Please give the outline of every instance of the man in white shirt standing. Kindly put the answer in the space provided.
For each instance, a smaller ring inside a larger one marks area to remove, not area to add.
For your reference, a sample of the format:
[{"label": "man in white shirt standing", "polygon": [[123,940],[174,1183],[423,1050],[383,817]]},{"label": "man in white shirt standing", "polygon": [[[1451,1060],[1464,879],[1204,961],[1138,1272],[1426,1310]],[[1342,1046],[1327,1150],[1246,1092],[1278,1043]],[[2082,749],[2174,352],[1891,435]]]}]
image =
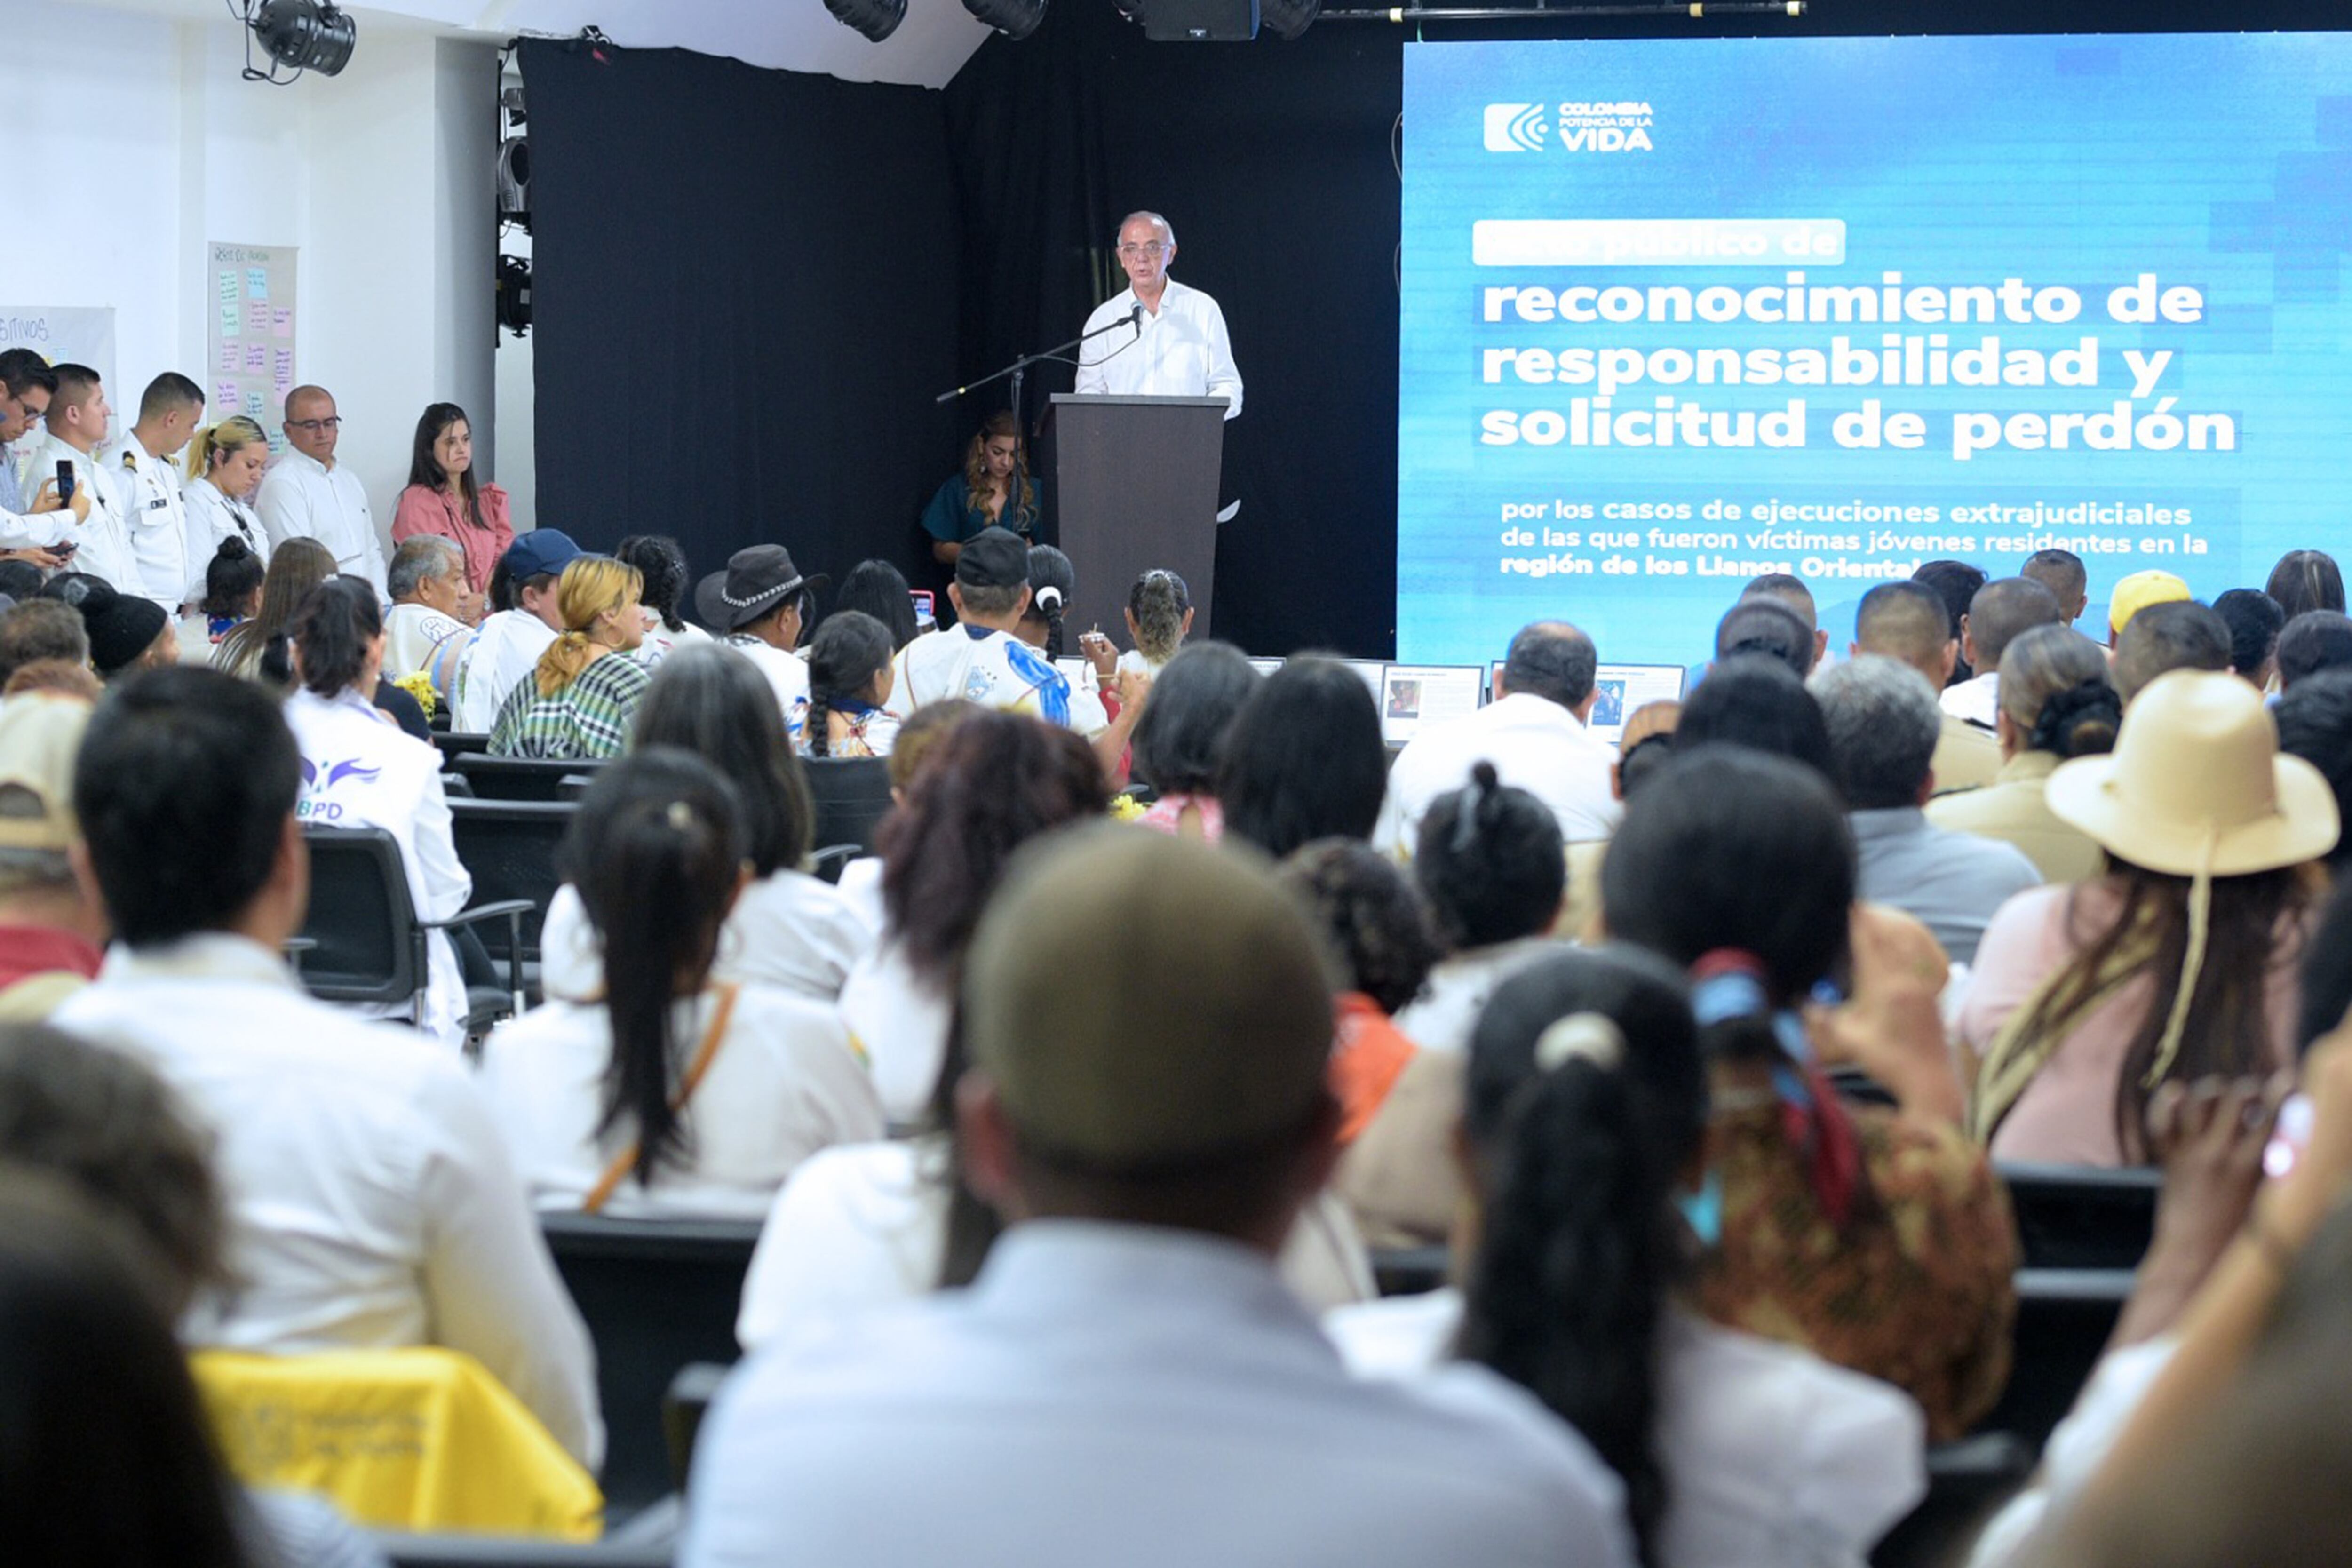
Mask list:
[{"label": "man in white shirt standing", "polygon": [[268,1353],[433,1343],[472,1355],[532,1410],[564,1447],[593,1470],[604,1447],[590,1340],[557,1275],[505,1146],[462,1062],[404,1030],[362,1021],[306,996],[279,954],[304,922],[310,865],[296,812],[301,761],[276,700],[257,686],[209,669],[181,666],[142,674],[118,687],[92,718],[75,768],[76,870],[104,904],[118,940],[95,981],[51,1017],[58,1027],[142,1058],[173,1083],[215,1141],[216,1166],[232,1207],[234,1300],[213,1303],[189,1327],[193,1344]]},{"label": "man in white shirt standing", "polygon": [[176,616],[191,581],[201,574],[202,564],[189,560],[186,516],[174,460],[201,423],[205,403],[200,385],[182,374],[167,372],[152,380],[142,394],[137,423],[102,449],[100,461],[124,503],[129,541],[137,575],[134,582],[117,584],[118,589],[148,597]]},{"label": "man in white shirt standing", "polygon": [[[984,916],[971,949],[961,1002],[972,1063],[955,1097],[963,1178],[1006,1222],[970,1288],[817,1322],[761,1350],[731,1379],[705,1426],[689,1497],[683,1568],[1018,1563],[1033,1568],[1318,1563],[1621,1568],[1631,1561],[1619,1485],[1575,1432],[1486,1369],[1458,1363],[1412,1383],[1354,1383],[1274,1264],[1298,1211],[1326,1184],[1337,1158],[1339,1111],[1327,1083],[1332,996],[1307,916],[1265,870],[1233,852],[1106,825],[1050,837],[1024,857]],[[1066,950],[1045,934],[1067,927],[1121,959],[1074,985]]]},{"label": "man in white shirt standing", "polygon": [[1501,783],[1530,792],[1552,810],[1566,843],[1610,837],[1622,814],[1611,778],[1617,752],[1585,728],[1597,698],[1597,652],[1589,636],[1566,622],[1542,622],[1526,626],[1514,637],[1492,701],[1475,713],[1417,734],[1396,759],[1373,844],[1401,860],[1412,857],[1422,817],[1439,796],[1465,784],[1475,762],[1492,762]]},{"label": "man in white shirt standing", "polygon": [[[1227,401],[1226,420],[1242,411],[1243,387],[1221,309],[1212,296],[1170,279],[1167,269],[1178,249],[1171,227],[1160,215],[1139,211],[1122,220],[1116,252],[1130,286],[1097,308],[1088,318],[1073,390],[1079,395],[1223,396]],[[1119,331],[1102,331],[1115,323],[1126,323]]]},{"label": "man in white shirt standing", "polygon": [[319,386],[303,384],[288,393],[283,427],[290,448],[268,469],[257,491],[256,506],[274,547],[296,536],[317,539],[336,554],[341,573],[363,577],[383,591],[387,581],[383,551],[362,481],[335,458],[341,421],[333,396]]},{"label": "man in white shirt standing", "polygon": [[131,549],[123,498],[98,456],[109,435],[112,411],[97,371],[68,361],[52,367],[58,385],[47,409],[44,437],[33,446],[19,481],[22,490],[37,495],[51,484],[62,494],[61,474],[71,472],[76,496],[88,491],[89,515],[68,537],[79,549],[71,563],[74,570],[96,575],[125,593],[140,593],[140,580]]},{"label": "man in white shirt standing", "polygon": [[61,500],[53,482],[31,486],[20,492],[17,479],[18,443],[47,413],[57,386],[56,377],[45,360],[32,351],[21,348],[0,352],[0,552],[18,554],[46,568],[62,567],[67,558],[51,548],[73,537],[76,526],[89,519],[89,496],[79,492],[69,501]]}]

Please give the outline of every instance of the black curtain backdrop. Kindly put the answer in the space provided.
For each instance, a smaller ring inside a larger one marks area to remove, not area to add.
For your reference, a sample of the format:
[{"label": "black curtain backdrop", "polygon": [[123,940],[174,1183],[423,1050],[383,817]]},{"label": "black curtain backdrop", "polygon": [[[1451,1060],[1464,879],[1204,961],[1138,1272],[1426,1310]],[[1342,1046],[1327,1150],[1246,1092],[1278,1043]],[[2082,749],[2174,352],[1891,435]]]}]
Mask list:
[{"label": "black curtain backdrop", "polygon": [[803,572],[840,574],[870,555],[908,564],[919,503],[944,475],[958,432],[931,397],[955,383],[957,319],[955,203],[940,93],[759,68],[679,50],[634,51],[527,39],[521,51],[530,113],[538,516],[591,549],[608,549],[631,531],[678,537],[698,577],[748,543],[784,542]]},{"label": "black curtain backdrop", "polygon": [[[1039,31],[1020,43],[992,37],[941,95],[772,72],[680,54],[608,51],[609,68],[558,44],[525,46],[532,115],[541,516],[582,524],[584,543],[666,520],[703,563],[755,537],[775,537],[834,573],[871,553],[932,578],[915,515],[982,418],[1006,405],[1001,384],[939,415],[929,395],[1076,334],[1091,307],[1124,285],[1110,254],[1118,219],[1138,207],[1165,213],[1180,240],[1172,274],[1220,300],[1245,384],[1245,412],[1227,426],[1229,480],[1244,507],[1220,536],[1216,630],[1256,653],[1320,647],[1372,658],[1393,652],[1399,184],[1394,163],[1406,26],[1322,21],[1294,43],[1151,45],[1105,0],[1054,0]],[[2174,0],[1920,0],[1862,6],[1816,0],[1808,16],[1429,27],[1429,37],[1680,37],[2321,29],[2343,25],[2338,0],[2263,0],[2219,12]],[[1026,402],[1034,418],[1072,374],[1050,365],[1033,375]]]}]

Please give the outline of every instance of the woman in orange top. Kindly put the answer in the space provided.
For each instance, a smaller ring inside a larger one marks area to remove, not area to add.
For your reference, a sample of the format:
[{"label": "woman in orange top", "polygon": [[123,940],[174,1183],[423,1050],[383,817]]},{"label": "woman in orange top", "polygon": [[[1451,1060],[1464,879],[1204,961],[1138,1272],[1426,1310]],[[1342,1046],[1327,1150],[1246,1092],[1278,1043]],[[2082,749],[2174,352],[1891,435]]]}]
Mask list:
[{"label": "woman in orange top", "polygon": [[1391,1015],[1414,999],[1442,950],[1418,892],[1399,868],[1359,840],[1334,838],[1307,844],[1284,861],[1281,876],[1308,902],[1332,937],[1350,988],[1339,994],[1330,1077],[1343,1115],[1339,1139],[1344,1148],[1369,1125],[1418,1048],[1391,1023]]}]

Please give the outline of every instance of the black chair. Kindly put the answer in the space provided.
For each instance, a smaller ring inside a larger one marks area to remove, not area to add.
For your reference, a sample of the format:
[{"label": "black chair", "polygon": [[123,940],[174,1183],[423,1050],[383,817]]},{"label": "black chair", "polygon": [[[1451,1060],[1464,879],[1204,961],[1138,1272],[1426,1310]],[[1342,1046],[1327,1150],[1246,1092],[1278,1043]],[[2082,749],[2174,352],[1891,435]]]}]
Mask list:
[{"label": "black chair", "polygon": [[2129,1269],[2024,1269],[2015,1276],[2018,1304],[2011,1376],[2000,1400],[1977,1430],[2013,1434],[2036,1452],[2073,1405],[2104,1352],[2137,1278]]},{"label": "black chair", "polygon": [[555,868],[557,848],[578,808],[574,802],[455,799],[449,800],[457,857],[473,877],[477,898],[525,900],[529,905],[511,938],[506,931],[485,929],[485,943],[493,958],[503,963],[519,957],[522,964],[526,993],[537,995],[541,929],[546,910],[561,881]]},{"label": "black chair", "polygon": [[1931,1447],[1926,1456],[1928,1494],[1870,1553],[1871,1568],[1935,1568],[1958,1561],[1960,1549],[1973,1539],[1992,1510],[2014,1492],[2031,1472],[2034,1460],[2032,1451],[2012,1433],[1992,1432]]},{"label": "black chair", "polygon": [[1412,1247],[1375,1248],[1370,1255],[1371,1268],[1379,1292],[1382,1297],[1424,1293],[1445,1285],[1450,1272],[1450,1248],[1444,1244]]},{"label": "black chair", "polygon": [[459,755],[486,752],[490,739],[488,733],[437,731],[433,735],[433,742],[441,751],[446,764]]},{"label": "black chair", "polygon": [[887,758],[814,758],[804,761],[816,816],[812,841],[822,846],[855,844],[866,852],[873,852],[877,825],[892,805]]},{"label": "black chair", "polygon": [[2019,1232],[2022,1264],[2029,1268],[2136,1268],[2147,1252],[2152,1237],[2162,1173],[2153,1168],[2110,1169],[2040,1163],[2001,1163],[1995,1169],[2009,1193]]},{"label": "black chair", "polygon": [[394,1568],[671,1568],[676,1554],[673,1545],[610,1541],[590,1544],[577,1544],[482,1535],[418,1535],[378,1531],[370,1537]]},{"label": "black chair", "polygon": [[[520,924],[531,907],[522,900],[495,900],[473,906],[445,921],[422,921],[416,916],[398,842],[388,830],[376,827],[342,828],[310,826],[303,829],[310,858],[310,894],[302,938],[309,943],[300,960],[300,978],[310,994],[327,1002],[410,1005],[415,1021],[422,1025],[429,977],[428,933],[501,921],[510,956],[519,947]],[[519,959],[509,956],[507,988],[471,986],[467,994],[467,1032],[479,1034],[499,1018],[523,1010],[526,987]]]},{"label": "black chair", "polygon": [[663,1407],[674,1375],[689,1363],[730,1363],[739,1354],[733,1329],[759,1226],[754,1221],[632,1220],[548,1213],[541,1219],[560,1272],[590,1330],[597,1349],[599,1390],[609,1438],[602,1483],[610,1507],[642,1508],[667,1494],[673,1487]]},{"label": "black chair", "polygon": [[467,753],[449,760],[452,770],[467,777],[478,799],[551,802],[562,798],[563,781],[570,776],[592,774],[602,763],[594,759],[553,759],[495,756],[485,753]]},{"label": "black chair", "polygon": [[445,773],[440,774],[445,798],[477,798],[471,784],[464,775],[452,773]]},{"label": "black chair", "polygon": [[733,1370],[733,1366],[713,1363],[692,1363],[679,1369],[671,1380],[664,1398],[663,1423],[674,1489],[683,1494],[686,1490],[700,1426],[721,1384]]},{"label": "black chair", "polygon": [[577,801],[583,798],[594,781],[593,773],[575,773],[564,774],[558,782],[557,798],[565,801]]},{"label": "black chair", "polygon": [[810,858],[810,871],[828,884],[837,884],[846,864],[866,853],[861,847],[855,844],[833,844],[814,851]]}]

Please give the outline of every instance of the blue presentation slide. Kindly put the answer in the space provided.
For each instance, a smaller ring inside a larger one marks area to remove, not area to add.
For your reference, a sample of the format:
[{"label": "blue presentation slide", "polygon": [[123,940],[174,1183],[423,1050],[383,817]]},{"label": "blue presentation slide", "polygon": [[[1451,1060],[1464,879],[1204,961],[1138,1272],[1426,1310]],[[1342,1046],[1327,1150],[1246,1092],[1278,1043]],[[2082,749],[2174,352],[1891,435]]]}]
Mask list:
[{"label": "blue presentation slide", "polygon": [[2072,550],[2090,571],[2093,631],[2115,581],[2148,567],[2179,573],[2200,597],[2263,581],[2284,550],[2343,545],[2352,508],[2352,311],[2344,292],[2352,227],[2352,35],[2187,36],[1507,42],[1409,46],[1404,78],[1398,657],[1419,663],[1483,663],[1526,621],[1560,616],[1588,628],[1608,661],[1697,663],[1741,583],[1766,571],[1801,575],[1841,637],[1861,594],[1931,559],[1958,556],[2007,577],[2041,548]]}]

